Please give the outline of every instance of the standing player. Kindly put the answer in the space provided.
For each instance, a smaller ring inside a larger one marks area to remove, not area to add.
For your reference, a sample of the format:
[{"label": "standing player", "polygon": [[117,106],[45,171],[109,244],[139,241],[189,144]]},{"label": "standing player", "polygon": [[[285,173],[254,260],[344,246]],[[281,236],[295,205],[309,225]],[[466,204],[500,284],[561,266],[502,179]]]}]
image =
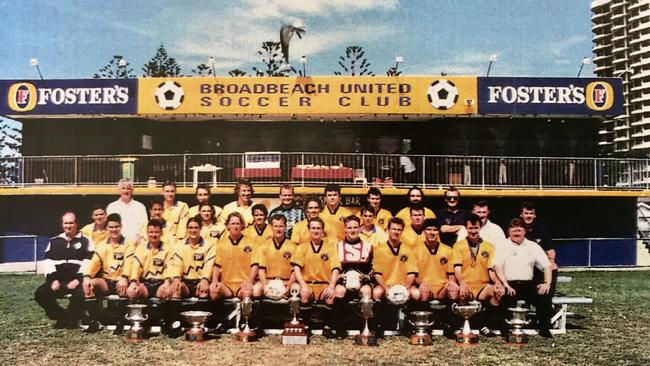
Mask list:
[{"label": "standing player", "polygon": [[376,220],[375,211],[372,207],[368,206],[363,206],[360,211],[361,217],[361,227],[360,236],[363,241],[371,244],[374,246],[378,245],[379,243],[387,240],[388,236],[384,230],[375,224]]},{"label": "standing player", "polygon": [[284,298],[293,284],[299,287],[295,282],[295,278],[292,272],[293,268],[291,262],[295,254],[297,248],[296,244],[285,238],[286,228],[286,217],[281,214],[276,214],[271,217],[272,237],[268,238],[259,245],[254,252],[252,263],[253,266],[257,265],[259,269],[258,272],[259,282],[266,296],[268,280],[281,279],[285,286]]},{"label": "standing player", "polygon": [[227,232],[218,240],[215,261],[210,288],[210,298],[213,300],[237,297],[241,299],[261,296],[263,291],[260,284],[256,281],[258,269],[258,265],[251,263],[254,249],[253,239],[242,234],[245,219],[238,212],[231,212],[226,219]]},{"label": "standing player", "polygon": [[140,228],[148,222],[146,209],[143,204],[133,199],[133,184],[130,179],[127,178],[119,179],[118,186],[120,196],[119,199],[109,204],[106,209],[106,213],[109,215],[113,213],[119,214],[122,222],[122,233],[126,239],[134,241],[138,240]]},{"label": "standing player", "polygon": [[409,207],[410,213],[410,225],[405,226],[402,234],[401,241],[406,244],[409,248],[413,248],[417,245],[424,240],[424,226],[423,226],[425,219],[425,208],[419,203],[414,203]]},{"label": "standing player", "polygon": [[80,230],[83,234],[83,235],[92,240],[93,243],[99,243],[106,240],[109,234],[106,228],[106,211],[104,207],[96,204],[92,208],[91,218],[93,222],[85,226]]},{"label": "standing player", "polygon": [[277,214],[282,214],[287,220],[287,230],[285,234],[287,239],[291,238],[293,229],[296,224],[306,218],[305,213],[302,208],[296,206],[294,190],[293,186],[289,184],[283,184],[280,189],[280,193],[279,197],[281,202],[281,205],[275,208],[269,213],[269,217],[272,217]]},{"label": "standing player", "polygon": [[342,241],[345,237],[345,231],[344,218],[354,214],[350,210],[342,206],[341,205],[341,190],[339,185],[333,184],[328,184],[325,188],[325,209],[318,215],[324,222],[326,226],[331,229],[331,231],[336,233],[336,238]]},{"label": "standing player", "polygon": [[[158,220],[161,224],[162,229],[161,238],[162,242],[163,241],[174,245],[177,239],[172,235],[167,225],[166,221],[163,217],[164,208],[162,199],[160,197],[156,197],[151,200],[149,207],[149,216],[150,220]],[[139,236],[139,240],[136,242],[139,244],[145,242],[148,238],[148,222],[143,225],[144,226],[140,229]]]},{"label": "standing player", "polygon": [[244,227],[253,223],[254,220],[251,208],[253,204],[252,197],[254,193],[253,187],[249,181],[245,179],[239,179],[236,185],[234,192],[236,197],[235,201],[231,202],[224,206],[219,219],[220,224],[225,225],[226,219],[231,213],[236,212],[240,214],[244,219]]},{"label": "standing player", "polygon": [[375,225],[385,231],[388,226],[388,222],[392,216],[391,212],[385,209],[381,208],[382,194],[380,189],[376,187],[370,187],[367,193],[367,199],[368,205],[372,208],[375,215]]},{"label": "standing player", "polygon": [[[537,213],[535,205],[531,201],[526,201],[521,204],[520,216],[524,220],[526,229],[526,238],[537,243],[546,253],[551,264],[552,274],[552,280],[550,292],[551,297],[555,295],[556,284],[557,284],[558,269],[556,261],[556,254],[555,245],[548,231],[545,226],[538,222],[536,213]],[[535,271],[535,280],[539,282],[543,281],[543,275],[541,271]]]},{"label": "standing player", "polygon": [[[411,226],[410,210],[410,206],[417,203],[422,205],[424,208],[424,194],[422,190],[418,187],[414,187],[410,188],[407,194],[408,201],[408,205],[400,210],[396,215],[396,216],[404,221],[404,228]],[[425,218],[436,218],[436,214],[429,208],[425,207],[425,213],[424,211]]]},{"label": "standing player", "polygon": [[272,231],[271,226],[267,224],[268,211],[266,206],[263,204],[255,204],[251,209],[253,214],[254,220],[253,224],[248,226],[243,230],[243,234],[253,240],[253,249],[258,248],[260,244],[268,238],[272,236]]},{"label": "standing player", "polygon": [[216,241],[219,237],[221,235],[222,231],[217,222],[214,210],[214,206],[210,204],[205,203],[198,205],[199,216],[202,224],[200,233],[201,237],[205,240],[211,240]]},{"label": "standing player", "polygon": [[[71,212],[65,212],[61,219],[62,233],[55,237],[51,238],[45,251],[45,259],[43,263],[46,281],[43,285],[39,286],[35,293],[35,300],[45,311],[48,318],[56,320],[55,328],[75,328],[77,319],[81,314],[83,302],[83,293],[80,281],[88,263],[93,254],[93,243],[81,233],[77,231],[76,216]],[[56,299],[67,292],[72,294],[69,308],[67,312],[58,304]]]},{"label": "standing player", "polygon": [[[311,235],[308,226],[309,220],[318,217],[322,210],[322,204],[319,198],[314,196],[310,196],[305,199],[305,205],[306,219],[297,223],[292,232],[291,241],[297,244],[309,242]],[[333,228],[326,227],[325,237],[332,240],[336,240],[336,232],[331,229]]]},{"label": "standing player", "polygon": [[458,233],[465,225],[465,218],[466,212],[459,207],[460,192],[454,187],[449,187],[444,194],[444,198],[446,207],[437,212],[437,217],[441,225],[441,241],[448,246],[453,246],[458,240]]},{"label": "standing player", "polygon": [[121,297],[125,297],[128,285],[128,277],[130,273],[133,256],[135,249],[135,242],[124,237],[121,231],[122,227],[120,214],[110,214],[107,218],[107,226],[109,233],[107,240],[97,245],[83,278],[83,289],[91,322],[85,332],[91,333],[99,331],[100,327],[98,321],[102,308],[102,302],[97,297],[116,294]]},{"label": "standing player", "polygon": [[[473,205],[472,213],[478,215],[481,220],[481,229],[479,234],[481,238],[495,245],[498,251],[499,248],[506,239],[504,232],[499,225],[495,224],[489,220],[490,211],[488,202],[483,200],[475,203]],[[458,240],[463,240],[467,235],[467,233],[463,227],[458,234]]]},{"label": "standing player", "polygon": [[181,228],[183,223],[186,223],[189,216],[189,208],[187,204],[176,199],[176,195],[177,187],[175,182],[171,181],[167,181],[163,185],[164,211],[162,216],[166,223],[166,227],[172,237],[179,239],[183,238],[185,233]]}]

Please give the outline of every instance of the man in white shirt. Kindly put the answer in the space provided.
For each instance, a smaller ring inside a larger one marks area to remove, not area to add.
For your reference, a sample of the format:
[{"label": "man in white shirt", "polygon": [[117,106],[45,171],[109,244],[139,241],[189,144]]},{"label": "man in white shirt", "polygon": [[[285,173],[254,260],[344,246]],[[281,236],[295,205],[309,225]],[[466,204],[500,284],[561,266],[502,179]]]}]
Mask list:
[{"label": "man in white shirt", "polygon": [[134,200],[132,196],[133,192],[133,184],[129,178],[122,178],[118,183],[120,198],[108,205],[106,211],[107,215],[114,213],[119,214],[122,219],[122,235],[127,239],[137,241],[139,238],[139,232],[142,226],[148,222],[148,218],[146,208],[141,202]]},{"label": "man in white shirt", "polygon": [[[489,218],[490,213],[489,206],[487,201],[482,200],[473,204],[472,212],[478,215],[482,224],[479,235],[483,239],[493,244],[497,251],[501,248],[506,240],[506,236],[500,226],[490,221]],[[467,231],[462,227],[458,235],[458,242],[467,236]]]},{"label": "man in white shirt", "polygon": [[[552,300],[549,293],[552,277],[551,264],[543,249],[537,244],[525,238],[526,232],[524,221],[520,218],[514,218],[510,223],[508,230],[509,235],[508,240],[504,243],[503,250],[496,252],[495,264],[494,268],[497,275],[506,289],[506,295],[501,299],[502,314],[506,315],[507,309],[515,306],[517,300],[524,300],[528,304],[533,304],[536,308],[539,330],[539,334],[547,338],[553,337],[549,330],[552,311]],[[544,282],[539,284],[532,280],[535,267],[544,271]]]}]

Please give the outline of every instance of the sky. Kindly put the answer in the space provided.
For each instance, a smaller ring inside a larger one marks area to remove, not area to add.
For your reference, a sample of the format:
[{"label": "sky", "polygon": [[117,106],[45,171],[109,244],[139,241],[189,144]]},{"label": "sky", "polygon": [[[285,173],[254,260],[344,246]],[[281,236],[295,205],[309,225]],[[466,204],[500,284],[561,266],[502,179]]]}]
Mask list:
[{"label": "sky", "polygon": [[[162,43],[181,66],[183,75],[191,75],[191,69],[214,56],[217,75],[226,75],[228,71],[237,68],[251,75],[253,66],[262,66],[258,52],[263,41],[279,41],[279,30],[283,22],[302,22],[307,30],[302,39],[293,38],[290,47],[290,62],[298,67],[301,54],[307,56],[307,75],[332,75],[341,68],[336,63],[348,45],[362,46],[371,65],[370,70],[379,75],[385,75],[387,69],[395,65],[395,56],[402,56],[404,61],[398,68],[406,75],[432,75],[444,72],[450,75],[485,75],[491,54],[499,55],[491,69],[490,76],[547,76],[572,77],[576,75],[584,56],[591,57],[590,0],[491,0],[477,1],[444,0],[203,0],[187,1],[113,0],[105,2],[86,0],[0,0],[0,13],[4,15],[0,34],[0,79],[36,79],[39,74],[29,61],[36,57],[45,79],[67,79],[90,78],[115,55],[123,55],[137,76],[142,76],[142,68]],[[591,64],[582,71],[582,76],[593,76]]]}]

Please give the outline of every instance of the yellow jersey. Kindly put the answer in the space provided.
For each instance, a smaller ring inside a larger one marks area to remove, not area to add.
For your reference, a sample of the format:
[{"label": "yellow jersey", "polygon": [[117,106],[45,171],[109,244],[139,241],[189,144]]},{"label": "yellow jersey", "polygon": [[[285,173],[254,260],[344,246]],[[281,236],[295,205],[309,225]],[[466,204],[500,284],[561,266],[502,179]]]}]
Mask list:
[{"label": "yellow jersey", "polygon": [[345,231],[344,218],[353,215],[353,212],[349,209],[340,205],[332,212],[327,205],[319,215],[319,217],[325,222],[325,228],[329,234],[329,232],[335,233],[337,240],[345,240]]},{"label": "yellow jersey", "polygon": [[220,282],[228,286],[234,294],[249,277],[251,269],[251,265],[254,249],[254,240],[246,235],[242,235],[237,241],[233,241],[228,234],[224,234],[217,242],[217,247],[215,261],[215,265],[221,269]]},{"label": "yellow jersey", "polygon": [[432,286],[441,286],[445,284],[449,274],[454,275],[454,253],[452,248],[440,242],[436,248],[430,248],[424,241],[418,243],[412,250],[412,255],[415,261],[418,273],[417,283],[426,283]]},{"label": "yellow jersey", "polygon": [[129,277],[130,281],[153,280],[163,280],[169,278],[167,269],[169,262],[174,254],[174,246],[170,243],[161,242],[158,248],[154,248],[151,244],[147,242],[140,245],[136,248]]},{"label": "yellow jersey", "polygon": [[470,249],[471,248],[466,238],[455,243],[453,248],[454,258],[454,268],[460,266],[464,281],[470,286],[482,284],[486,284],[490,282],[489,271],[493,265],[495,250],[494,246],[489,242],[479,239],[478,245]]},{"label": "yellow jersey", "polygon": [[387,286],[391,286],[399,284],[407,286],[407,275],[412,274],[417,275],[417,268],[411,254],[410,248],[402,243],[395,248],[386,241],[379,244],[374,250],[373,263],[374,273],[382,275],[384,282]]},{"label": "yellow jersey", "polygon": [[[399,211],[395,216],[402,219],[403,220],[405,224],[405,228],[409,227],[411,226],[410,207],[407,206]],[[437,218],[434,212],[430,209],[426,207],[424,209],[425,219],[433,218]]]},{"label": "yellow jersey", "polygon": [[126,239],[122,236],[118,243],[108,243],[108,241],[103,241],[95,247],[95,251],[86,270],[86,275],[92,278],[102,278],[110,280],[119,280],[121,276],[128,279],[131,269],[131,264],[136,246],[134,242]]},{"label": "yellow jersey", "polygon": [[190,244],[186,239],[180,240],[175,244],[173,257],[169,264],[169,277],[174,278],[180,278],[183,280],[196,280],[205,279],[210,281],[214,264],[216,246],[214,241],[207,241],[200,237],[198,244]]},{"label": "yellow jersey", "polygon": [[291,276],[293,268],[291,264],[294,258],[297,249],[297,245],[288,239],[283,239],[282,243],[276,243],[274,239],[271,237],[261,243],[259,247],[255,249],[252,261],[252,265],[257,264],[260,269],[265,269],[267,279],[276,279],[289,280]]},{"label": "yellow jersey", "polygon": [[292,264],[300,267],[304,281],[309,284],[329,284],[333,270],[337,269],[341,272],[341,266],[336,247],[331,241],[324,241],[318,249],[310,242],[303,243],[297,247],[296,254]]}]

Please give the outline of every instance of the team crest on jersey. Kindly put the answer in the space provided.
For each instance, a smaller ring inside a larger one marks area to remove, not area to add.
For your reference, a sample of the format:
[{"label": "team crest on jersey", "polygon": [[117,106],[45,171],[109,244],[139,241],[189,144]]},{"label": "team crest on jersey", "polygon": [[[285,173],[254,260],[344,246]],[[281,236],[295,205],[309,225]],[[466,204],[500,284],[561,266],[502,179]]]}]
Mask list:
[{"label": "team crest on jersey", "polygon": [[406,262],[408,260],[408,256],[406,255],[401,255],[400,257],[400,261],[402,262]]},{"label": "team crest on jersey", "polygon": [[156,266],[161,266],[165,263],[164,262],[161,258],[155,258],[153,262],[153,265]]},{"label": "team crest on jersey", "polygon": [[291,252],[287,251],[286,251],[282,253],[283,257],[283,258],[289,260],[291,257]]},{"label": "team crest on jersey", "polygon": [[114,253],[114,260],[123,260],[124,258],[124,253]]},{"label": "team crest on jersey", "polygon": [[382,217],[381,219],[378,220],[378,222],[380,225],[384,225],[385,221]]},{"label": "team crest on jersey", "polygon": [[442,257],[441,259],[440,257],[440,262],[443,266],[444,265],[448,263],[448,261],[446,257]]},{"label": "team crest on jersey", "polygon": [[218,231],[210,231],[210,237],[215,238],[216,238],[220,235],[218,235]]},{"label": "team crest on jersey", "polygon": [[193,257],[194,259],[194,261],[200,261],[204,260],[204,254],[202,253],[195,253]]},{"label": "team crest on jersey", "polygon": [[73,246],[73,248],[79,250],[77,249],[81,249],[82,244],[80,242],[76,242]]},{"label": "team crest on jersey", "polygon": [[324,254],[321,254],[320,258],[324,261],[330,260],[329,259],[329,257],[327,253],[322,253]]},{"label": "team crest on jersey", "polygon": [[252,251],[252,247],[248,245],[246,245],[243,249],[244,252],[249,253]]},{"label": "team crest on jersey", "polygon": [[485,258],[489,257],[489,253],[486,251],[482,251],[481,254],[482,257]]}]

